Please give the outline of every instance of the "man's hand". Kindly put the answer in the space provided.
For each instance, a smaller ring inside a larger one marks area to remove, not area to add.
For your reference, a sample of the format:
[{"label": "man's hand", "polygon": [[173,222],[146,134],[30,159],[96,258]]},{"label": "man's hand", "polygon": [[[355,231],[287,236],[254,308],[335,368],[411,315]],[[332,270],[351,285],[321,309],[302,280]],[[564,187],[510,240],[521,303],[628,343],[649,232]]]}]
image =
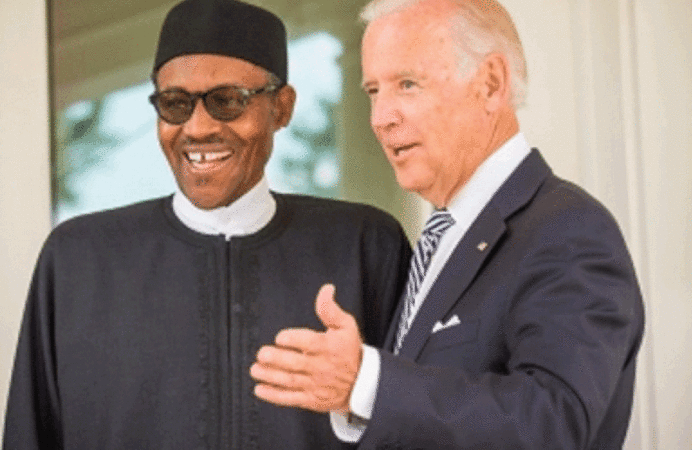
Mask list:
[{"label": "man's hand", "polygon": [[254,392],[256,396],[268,402],[283,406],[298,407],[318,412],[336,411],[344,413],[349,411],[349,403],[350,395],[358,373],[362,356],[362,341],[356,321],[352,316],[341,309],[334,299],[335,289],[334,285],[326,284],[321,287],[316,299],[316,313],[326,329],[323,333],[308,329],[284,329],[277,334],[274,345],[263,346],[258,352],[256,362],[250,367],[250,374],[257,382]]}]

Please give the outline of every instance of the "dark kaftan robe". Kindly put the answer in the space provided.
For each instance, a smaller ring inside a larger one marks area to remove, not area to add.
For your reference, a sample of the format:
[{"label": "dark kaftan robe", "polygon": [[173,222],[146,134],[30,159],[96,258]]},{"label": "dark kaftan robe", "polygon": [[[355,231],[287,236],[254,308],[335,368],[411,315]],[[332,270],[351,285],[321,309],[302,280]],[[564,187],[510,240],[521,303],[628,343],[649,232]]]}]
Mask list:
[{"label": "dark kaftan robe", "polygon": [[271,343],[278,331],[289,326],[322,329],[314,311],[315,295],[325,281],[336,284],[338,304],[356,317],[366,342],[380,347],[407,274],[410,249],[400,226],[390,216],[368,206],[275,193],[277,212],[268,225],[253,235],[230,238],[202,235],[184,226],[173,213],[170,197],[77,218],[59,225],[49,236],[39,257],[24,316],[9,396],[4,443],[4,449],[315,449],[348,448],[333,436],[328,415],[274,406],[254,398],[249,369],[260,346]]}]

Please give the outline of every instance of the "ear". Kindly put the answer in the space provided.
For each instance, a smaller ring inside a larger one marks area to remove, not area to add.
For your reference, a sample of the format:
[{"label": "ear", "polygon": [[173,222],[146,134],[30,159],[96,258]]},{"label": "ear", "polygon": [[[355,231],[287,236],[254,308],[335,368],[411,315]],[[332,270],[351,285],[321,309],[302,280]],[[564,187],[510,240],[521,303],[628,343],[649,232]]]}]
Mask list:
[{"label": "ear", "polygon": [[498,53],[491,53],[484,59],[480,69],[481,94],[485,103],[486,111],[492,113],[503,107],[509,105],[511,92],[511,75],[507,58],[504,54]]},{"label": "ear", "polygon": [[292,116],[296,98],[296,91],[291,85],[285,85],[276,92],[274,101],[275,115],[274,114],[275,125],[277,129],[287,126]]}]

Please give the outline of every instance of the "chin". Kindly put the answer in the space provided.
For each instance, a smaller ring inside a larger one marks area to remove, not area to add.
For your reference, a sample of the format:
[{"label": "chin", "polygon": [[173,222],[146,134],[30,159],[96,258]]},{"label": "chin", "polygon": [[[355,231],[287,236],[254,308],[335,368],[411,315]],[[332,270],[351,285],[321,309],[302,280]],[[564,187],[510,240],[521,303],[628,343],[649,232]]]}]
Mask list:
[{"label": "chin", "polygon": [[218,195],[206,195],[203,193],[195,192],[191,192],[183,190],[184,195],[189,199],[192,204],[201,209],[208,210],[214,209],[220,207],[225,206],[229,203],[226,198]]},{"label": "chin", "polygon": [[209,210],[214,209],[223,205],[219,204],[222,202],[207,200],[209,199],[201,199],[193,197],[188,197],[189,200],[198,208],[205,210]]},{"label": "chin", "polygon": [[192,202],[199,208],[205,210],[212,210],[226,205],[220,202]]},{"label": "chin", "polygon": [[416,192],[420,192],[422,189],[422,185],[421,181],[418,177],[412,176],[412,174],[397,171],[395,173],[397,182],[401,188],[407,191]]}]

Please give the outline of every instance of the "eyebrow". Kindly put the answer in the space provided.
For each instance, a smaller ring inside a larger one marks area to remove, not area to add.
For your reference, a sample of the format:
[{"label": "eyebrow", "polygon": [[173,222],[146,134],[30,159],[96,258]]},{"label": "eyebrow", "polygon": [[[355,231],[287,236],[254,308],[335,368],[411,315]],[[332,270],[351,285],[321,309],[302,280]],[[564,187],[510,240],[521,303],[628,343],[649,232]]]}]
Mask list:
[{"label": "eyebrow", "polygon": [[[404,70],[394,74],[386,80],[398,80],[404,78],[415,78],[419,80],[425,80],[427,77],[421,75],[411,70]],[[377,83],[374,81],[366,80],[364,79],[361,84],[361,89],[365,89],[370,86]]]}]

